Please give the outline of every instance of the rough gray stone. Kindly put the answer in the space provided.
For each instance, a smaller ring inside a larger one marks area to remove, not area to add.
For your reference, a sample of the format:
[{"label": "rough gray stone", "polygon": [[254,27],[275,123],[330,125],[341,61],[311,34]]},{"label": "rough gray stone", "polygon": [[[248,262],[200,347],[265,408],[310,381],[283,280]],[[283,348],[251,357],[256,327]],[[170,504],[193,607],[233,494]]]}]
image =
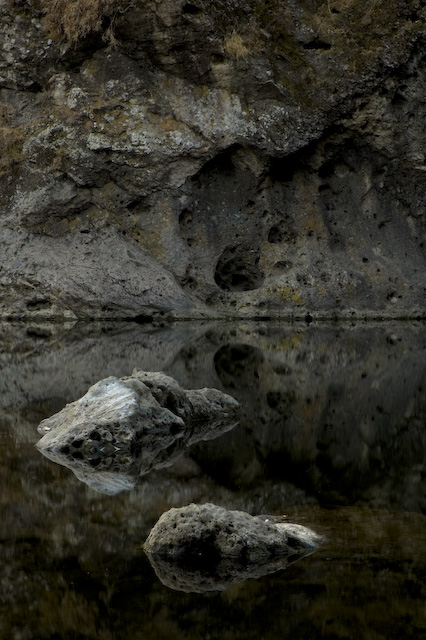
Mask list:
[{"label": "rough gray stone", "polygon": [[214,389],[184,390],[170,377],[158,372],[145,372],[135,369],[131,377],[119,379],[111,377],[94,384],[82,398],[66,406],[63,410],[40,423],[38,430],[43,436],[36,445],[46,457],[71,469],[78,478],[97,490],[111,494],[133,488],[141,475],[151,470],[171,465],[186,447],[200,440],[214,438],[236,425],[238,404],[232,397]]},{"label": "rough gray stone", "polygon": [[232,584],[250,578],[259,577],[286,567],[290,563],[313,552],[322,538],[306,527],[269,516],[253,516],[241,511],[233,511],[208,503],[201,505],[192,504],[181,508],[173,508],[162,515],[151,531],[143,547],[160,580],[169,587],[180,590],[200,592],[225,589]]}]

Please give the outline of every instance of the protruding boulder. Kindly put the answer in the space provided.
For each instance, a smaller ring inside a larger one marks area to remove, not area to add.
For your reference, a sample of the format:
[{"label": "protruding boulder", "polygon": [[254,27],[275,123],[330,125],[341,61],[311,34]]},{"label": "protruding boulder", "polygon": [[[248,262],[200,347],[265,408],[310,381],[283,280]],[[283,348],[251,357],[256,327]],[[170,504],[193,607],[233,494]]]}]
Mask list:
[{"label": "protruding boulder", "polygon": [[233,511],[209,503],[202,505],[191,504],[178,509],[173,508],[162,515],[151,531],[143,547],[157,575],[163,584],[174,589],[190,592],[200,592],[222,590],[234,583],[261,576],[286,568],[289,564],[313,552],[322,538],[310,529],[272,516],[253,516],[241,511]]},{"label": "protruding boulder", "polygon": [[215,389],[183,390],[174,379],[159,372],[145,372],[135,369],[130,377],[121,378],[109,377],[94,384],[82,398],[66,406],[63,410],[40,423],[38,430],[43,436],[36,446],[48,458],[71,469],[78,478],[99,491],[114,493],[131,488],[137,483],[139,476],[151,470],[170,465],[186,447],[200,440],[214,438],[237,425],[238,402],[231,397]]}]

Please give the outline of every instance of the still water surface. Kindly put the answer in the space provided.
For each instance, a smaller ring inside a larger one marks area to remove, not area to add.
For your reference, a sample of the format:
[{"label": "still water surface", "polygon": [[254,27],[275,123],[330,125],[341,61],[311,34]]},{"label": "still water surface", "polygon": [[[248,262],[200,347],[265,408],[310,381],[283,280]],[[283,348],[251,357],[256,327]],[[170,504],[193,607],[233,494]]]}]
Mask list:
[{"label": "still water surface", "polygon": [[[0,539],[0,638],[25,640],[122,639],[294,639],[339,638],[383,640],[426,637],[426,329],[420,324],[335,325],[187,324],[155,330],[131,325],[52,327],[2,326],[0,393],[1,488]],[[173,462],[146,470],[133,490],[109,495],[79,480],[70,470],[48,461],[35,448],[38,422],[84,394],[89,386],[104,377],[129,375],[134,367],[165,371],[186,388],[216,387],[236,397],[242,406],[241,424],[225,434],[185,449]],[[164,510],[193,502],[209,502],[255,514],[282,514],[323,534],[327,540],[318,551],[281,572],[235,584],[223,591],[185,593],[168,588],[158,579],[140,546]]]}]

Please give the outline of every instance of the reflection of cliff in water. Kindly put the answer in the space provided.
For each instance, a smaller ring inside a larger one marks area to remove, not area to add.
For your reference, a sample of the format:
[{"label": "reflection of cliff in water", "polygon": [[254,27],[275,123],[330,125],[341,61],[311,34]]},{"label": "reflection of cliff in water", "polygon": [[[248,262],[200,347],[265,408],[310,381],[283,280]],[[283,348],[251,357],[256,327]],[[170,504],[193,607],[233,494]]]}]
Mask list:
[{"label": "reflection of cliff in water", "polygon": [[241,404],[243,412],[241,428],[214,443],[194,448],[193,457],[219,481],[232,486],[250,485],[259,477],[292,482],[325,503],[350,503],[354,501],[372,501],[377,506],[393,506],[416,510],[426,507],[426,484],[424,479],[426,434],[423,427],[426,414],[426,334],[420,329],[407,332],[403,326],[377,326],[370,327],[309,327],[283,331],[281,327],[216,331],[188,345],[169,369],[173,370],[183,362],[190,366],[189,375],[200,366],[211,378],[210,383],[233,395]]},{"label": "reflection of cliff in water", "polygon": [[[230,637],[273,638],[352,637],[354,628],[360,637],[400,638],[408,630],[420,638],[425,628],[425,588],[424,517],[425,507],[424,447],[426,332],[422,325],[396,324],[323,326],[313,323],[309,326],[254,323],[239,326],[187,324],[165,329],[115,324],[94,332],[95,325],[78,326],[67,332],[60,324],[29,335],[23,325],[1,327],[0,426],[0,476],[2,483],[0,529],[1,637],[71,637],[134,638],[139,629],[147,639],[163,637],[190,638],[223,638],[225,628]],[[89,386],[107,376],[125,377],[134,366],[148,371],[163,370],[186,388],[215,387],[236,397],[243,409],[240,426],[213,441],[193,443],[170,465],[148,471],[132,491],[109,497],[91,490],[66,469],[43,458],[35,449],[37,423],[85,393]],[[284,514],[324,535],[332,543],[284,571],[236,584],[220,594],[187,594],[166,589],[157,578],[139,547],[163,512],[172,507],[209,502],[255,514]],[[338,503],[350,505],[333,509],[320,508]]]},{"label": "reflection of cliff in water", "polygon": [[[33,339],[17,333],[19,344],[13,353],[4,353],[0,390],[2,419],[1,430],[11,432],[18,441],[36,441],[35,427],[40,420],[84,393],[91,384],[108,375],[124,376],[135,366],[148,370],[164,370],[186,388],[217,388],[235,397],[242,406],[241,425],[214,441],[195,444],[184,455],[189,472],[180,470],[174,480],[173,493],[195,501],[201,499],[196,490],[188,496],[188,483],[183,481],[185,473],[194,474],[196,469],[213,484],[203,496],[223,502],[223,498],[214,494],[213,485],[232,492],[237,487],[256,496],[255,511],[272,511],[273,505],[265,505],[273,485],[275,496],[286,484],[294,488],[294,501],[286,489],[286,504],[317,500],[324,504],[366,503],[381,506],[421,510],[426,507],[426,486],[424,476],[425,363],[426,333],[422,324],[330,325],[284,325],[257,323],[234,326],[226,323],[206,326],[188,323],[161,330],[129,325],[110,327],[108,331],[94,334],[85,325],[58,336],[52,331],[51,337]],[[164,475],[151,476],[149,481],[164,485]],[[230,506],[246,509],[244,501]],[[5,336],[4,345],[14,337]]]}]

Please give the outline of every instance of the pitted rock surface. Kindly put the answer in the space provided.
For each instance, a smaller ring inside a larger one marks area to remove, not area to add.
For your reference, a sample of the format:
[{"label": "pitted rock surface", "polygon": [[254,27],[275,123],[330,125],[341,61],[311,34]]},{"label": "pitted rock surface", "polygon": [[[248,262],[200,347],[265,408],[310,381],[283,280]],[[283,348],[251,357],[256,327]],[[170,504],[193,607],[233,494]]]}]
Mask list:
[{"label": "pitted rock surface", "polygon": [[238,404],[232,397],[214,389],[185,390],[173,379],[160,372],[145,372],[135,369],[131,376],[119,379],[111,377],[94,384],[82,398],[66,406],[62,411],[42,421],[37,430],[43,435],[37,446],[46,457],[73,470],[76,476],[96,489],[108,493],[112,493],[131,488],[137,483],[139,476],[154,468],[170,465],[186,447],[202,439],[211,439],[236,426]]},{"label": "pitted rock surface", "polygon": [[233,583],[252,577],[258,577],[286,567],[290,563],[313,552],[321,541],[321,537],[307,527],[287,522],[271,516],[252,516],[245,512],[228,510],[213,504],[208,503],[201,505],[192,504],[181,508],[173,508],[162,515],[151,531],[144,545],[144,549],[161,581],[174,589],[189,591],[200,591],[221,590]]},{"label": "pitted rock surface", "polygon": [[[426,68],[423,54],[426,8],[417,0],[301,1],[211,0],[143,0],[128,4],[119,1],[85,37],[71,42],[48,30],[52,12],[62,3],[25,1],[3,2],[0,8],[0,188],[3,195],[0,228],[3,244],[0,277],[0,315],[9,318],[141,318],[148,319],[248,317],[422,317],[426,309],[424,284],[426,227],[424,217],[426,118]],[[105,31],[114,26],[113,43]]]}]

